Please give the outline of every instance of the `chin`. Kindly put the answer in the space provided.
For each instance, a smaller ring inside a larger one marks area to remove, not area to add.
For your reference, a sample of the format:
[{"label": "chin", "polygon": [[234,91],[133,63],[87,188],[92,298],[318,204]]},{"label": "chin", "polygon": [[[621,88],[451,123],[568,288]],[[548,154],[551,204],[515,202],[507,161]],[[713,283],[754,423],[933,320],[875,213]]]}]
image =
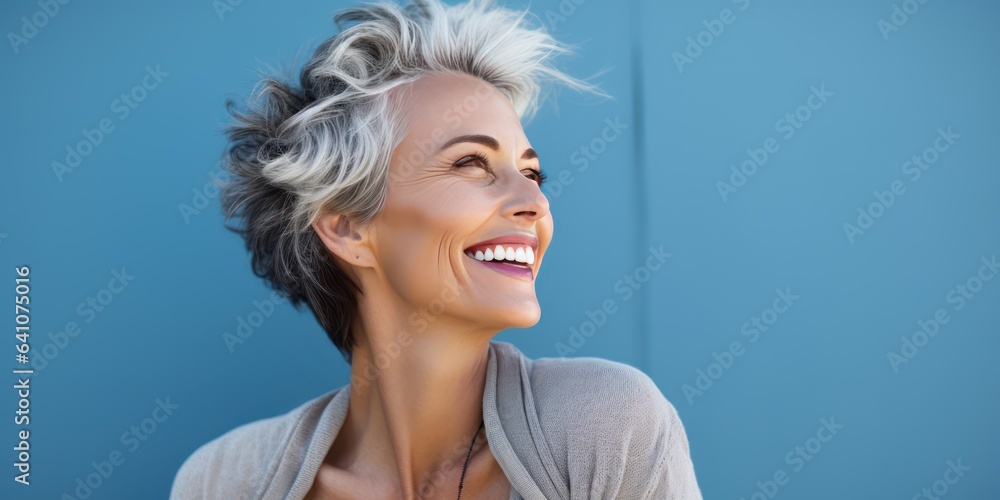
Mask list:
[{"label": "chin", "polygon": [[503,320],[504,328],[529,328],[537,324],[541,316],[541,309],[536,300],[518,307],[508,308],[501,312],[500,316]]}]

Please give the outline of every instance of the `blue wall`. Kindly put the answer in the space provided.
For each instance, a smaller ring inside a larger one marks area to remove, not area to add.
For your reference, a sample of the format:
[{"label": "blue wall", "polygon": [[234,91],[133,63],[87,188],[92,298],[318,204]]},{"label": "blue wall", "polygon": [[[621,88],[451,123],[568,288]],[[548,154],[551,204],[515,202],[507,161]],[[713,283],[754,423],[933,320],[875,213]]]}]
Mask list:
[{"label": "blue wall", "polygon": [[[500,334],[530,356],[600,356],[639,366],[653,377],[684,420],[705,498],[912,498],[927,487],[960,498],[988,498],[997,490],[1000,282],[984,264],[1000,252],[1000,181],[995,160],[1000,6],[992,2],[721,0],[702,2],[535,0],[530,7],[563,40],[580,46],[564,68],[579,76],[592,75],[615,99],[597,100],[564,92],[526,127],[548,170],[556,236],[539,285],[544,318],[534,329]],[[225,98],[246,96],[261,62],[278,66],[303,57],[334,31],[329,15],[349,2],[245,2],[220,13],[207,1],[68,3],[49,16],[36,1],[3,4],[2,95],[5,160],[0,188],[0,260],[11,300],[16,266],[32,266],[31,489],[15,484],[10,465],[0,497],[57,499],[111,457],[118,462],[91,498],[165,498],[177,467],[195,447],[241,423],[282,413],[347,381],[348,367],[309,315],[271,301],[269,291],[250,272],[240,238],[224,230],[210,176],[218,169]],[[3,443],[15,445],[13,374],[1,390]],[[244,343],[228,348],[223,337],[251,317],[262,320]],[[77,163],[65,150],[85,140],[96,144]],[[604,305],[611,311],[599,326],[589,322]],[[944,471],[958,464],[971,467],[959,477]],[[134,91],[139,100],[126,104],[119,96]]]}]

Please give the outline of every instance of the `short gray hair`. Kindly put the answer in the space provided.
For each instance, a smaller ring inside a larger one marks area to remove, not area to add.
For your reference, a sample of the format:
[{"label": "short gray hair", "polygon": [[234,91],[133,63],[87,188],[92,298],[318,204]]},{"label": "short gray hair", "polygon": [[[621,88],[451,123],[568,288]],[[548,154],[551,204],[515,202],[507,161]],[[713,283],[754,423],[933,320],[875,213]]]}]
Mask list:
[{"label": "short gray hair", "polygon": [[379,2],[345,10],[333,17],[341,32],[322,43],[300,71],[298,85],[273,75],[262,78],[242,112],[229,100],[226,106],[236,123],[226,129],[228,143],[224,163],[231,180],[223,185],[221,201],[227,219],[242,218],[242,225],[229,228],[241,234],[252,257],[252,270],[297,307],[307,304],[329,337],[350,363],[354,341],[350,329],[357,307],[358,285],[340,270],[310,224],[324,211],[343,214],[363,225],[372,219],[383,204],[386,195],[390,157],[404,134],[397,113],[391,104],[388,91],[432,73],[463,73],[479,78],[505,94],[520,117],[527,119],[536,111],[543,82],[558,82],[574,89],[601,93],[596,87],[562,73],[551,64],[554,56],[570,51],[533,22],[527,13],[494,6],[490,0],[475,0],[455,6],[445,6],[438,0],[421,0],[404,6]]}]

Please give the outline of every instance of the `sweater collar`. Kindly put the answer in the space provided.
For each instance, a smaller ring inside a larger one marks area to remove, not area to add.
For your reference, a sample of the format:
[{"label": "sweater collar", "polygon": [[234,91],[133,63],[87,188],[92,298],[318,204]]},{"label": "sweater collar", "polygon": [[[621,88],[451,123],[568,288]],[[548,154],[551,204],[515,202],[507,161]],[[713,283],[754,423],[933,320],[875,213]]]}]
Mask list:
[{"label": "sweater collar", "polygon": [[[563,497],[569,496],[566,486],[561,480],[554,462],[542,436],[529,381],[531,360],[527,358],[513,345],[507,342],[490,341],[486,382],[483,399],[484,425],[490,449],[498,463],[511,483],[512,489],[526,500],[546,500],[545,491]],[[346,418],[350,397],[350,383],[305,404],[284,443],[284,451],[275,464],[271,482],[267,486],[261,498],[281,497],[302,499],[311,488],[326,456]],[[543,478],[533,477],[528,468],[547,471]]]}]

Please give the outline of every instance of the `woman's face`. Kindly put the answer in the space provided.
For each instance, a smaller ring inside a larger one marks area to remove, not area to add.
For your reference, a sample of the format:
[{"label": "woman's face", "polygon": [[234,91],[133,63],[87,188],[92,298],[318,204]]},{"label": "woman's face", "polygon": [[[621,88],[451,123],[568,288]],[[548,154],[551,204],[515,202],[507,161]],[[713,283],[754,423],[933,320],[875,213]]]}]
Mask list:
[{"label": "woman's face", "polygon": [[520,121],[510,102],[496,88],[474,77],[454,74],[435,74],[396,90],[393,96],[402,111],[406,131],[391,160],[386,202],[370,226],[372,249],[387,282],[403,300],[419,310],[425,326],[444,319],[463,322],[486,328],[530,327],[541,317],[534,281],[554,228],[547,200],[540,188],[540,163],[523,132]]}]

